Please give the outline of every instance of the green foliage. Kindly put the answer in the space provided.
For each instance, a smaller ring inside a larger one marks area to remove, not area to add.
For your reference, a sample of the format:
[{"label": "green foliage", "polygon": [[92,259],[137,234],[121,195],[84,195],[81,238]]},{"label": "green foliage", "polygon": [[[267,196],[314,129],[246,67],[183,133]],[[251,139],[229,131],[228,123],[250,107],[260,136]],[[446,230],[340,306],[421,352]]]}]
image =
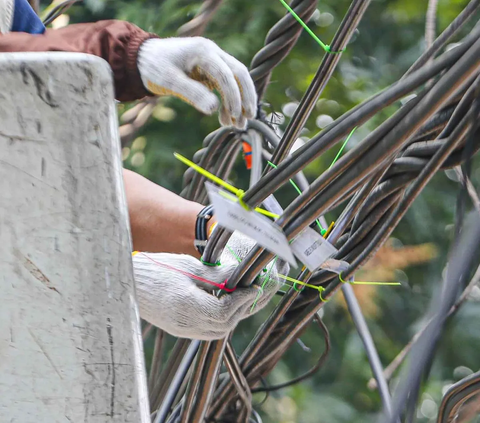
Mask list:
[{"label": "green foliage", "polygon": [[[308,138],[321,131],[316,120],[334,119],[398,79],[421,53],[424,46],[424,24],[427,1],[409,0],[373,0],[352,41],[343,55],[339,66],[308,121],[302,136]],[[452,236],[451,226],[454,216],[457,183],[440,173],[415,203],[395,233],[398,243],[408,245],[432,242],[438,248],[439,256],[430,262],[404,269],[403,278],[409,281],[410,289],[379,288],[374,300],[381,311],[368,319],[383,363],[387,366],[420,326],[426,304],[439,284]],[[331,302],[325,309],[325,321],[331,332],[332,352],[325,367],[312,379],[301,384],[272,394],[260,409],[265,422],[357,422],[370,422],[382,407],[377,392],[366,388],[371,372],[360,341],[346,312],[337,302]],[[200,147],[204,136],[219,126],[216,117],[204,117],[190,107],[176,100],[165,99],[139,135],[143,138],[124,151],[125,166],[178,193],[185,167],[173,158],[173,152],[178,151],[190,158]],[[261,47],[269,28],[286,13],[278,0],[225,0],[205,34],[247,65]],[[112,18],[129,20],[149,31],[156,31],[162,36],[173,36],[178,27],[193,17],[201,3],[182,0],[131,0],[127,1],[89,0],[87,9],[76,6],[70,12],[73,22]],[[425,386],[422,401],[431,401],[437,407],[441,398],[443,387],[457,380],[453,369],[462,366],[477,369],[480,334],[476,322],[480,316],[478,307],[469,305],[450,322],[431,370],[431,381]],[[313,77],[324,53],[307,34],[303,34],[289,56],[274,72],[265,99],[273,111],[286,113],[285,126],[291,115],[286,105],[299,102]],[[306,352],[296,343],[269,378],[268,383],[282,382],[303,372],[313,365],[323,350],[323,340],[317,329],[312,326],[301,339],[312,351]],[[319,4],[315,22],[308,24],[325,43],[330,42],[349,4],[349,0],[324,0]],[[444,29],[466,4],[466,0],[440,0],[438,10],[438,30]],[[266,315],[266,311],[240,324],[234,344],[239,350],[244,347]],[[347,151],[398,108],[398,104],[389,108],[358,129],[347,147]],[[338,150],[338,146],[307,167],[306,174],[311,181],[328,167]],[[285,186],[277,195],[284,206],[297,195],[290,186]],[[426,406],[421,407],[417,417],[420,422],[434,421]],[[234,172],[240,181],[246,181],[249,175],[240,161]],[[478,183],[480,176],[478,169],[473,182]],[[263,393],[254,396],[261,402]],[[147,344],[147,358],[152,354]]]}]

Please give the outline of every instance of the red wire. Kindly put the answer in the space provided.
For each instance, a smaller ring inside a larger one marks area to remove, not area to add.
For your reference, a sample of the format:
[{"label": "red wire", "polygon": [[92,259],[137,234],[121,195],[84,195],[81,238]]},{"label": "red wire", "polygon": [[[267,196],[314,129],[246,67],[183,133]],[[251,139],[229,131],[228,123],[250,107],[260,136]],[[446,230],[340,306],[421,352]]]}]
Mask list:
[{"label": "red wire", "polygon": [[153,262],[160,266],[180,273],[186,276],[214,286],[226,292],[231,292],[235,291],[236,287],[234,288],[226,288],[227,280],[220,284],[201,277],[182,270],[176,268],[172,266],[161,263],[153,259],[144,253],[139,253],[146,257]]}]

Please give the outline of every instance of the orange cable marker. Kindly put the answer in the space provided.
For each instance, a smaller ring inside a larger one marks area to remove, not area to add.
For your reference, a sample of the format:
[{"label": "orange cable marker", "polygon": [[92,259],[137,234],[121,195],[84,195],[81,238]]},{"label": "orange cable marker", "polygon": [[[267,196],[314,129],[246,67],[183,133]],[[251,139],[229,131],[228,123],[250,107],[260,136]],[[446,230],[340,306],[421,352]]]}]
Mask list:
[{"label": "orange cable marker", "polygon": [[246,166],[247,169],[250,170],[252,166],[252,148],[250,144],[246,142],[242,142],[243,149],[243,153]]}]

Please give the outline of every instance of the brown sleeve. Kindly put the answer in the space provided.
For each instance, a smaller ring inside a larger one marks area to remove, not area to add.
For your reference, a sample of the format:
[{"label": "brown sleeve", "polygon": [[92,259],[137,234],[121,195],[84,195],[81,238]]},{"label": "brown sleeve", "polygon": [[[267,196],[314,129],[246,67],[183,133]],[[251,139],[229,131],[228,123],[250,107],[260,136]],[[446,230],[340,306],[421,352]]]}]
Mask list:
[{"label": "brown sleeve", "polygon": [[116,98],[121,101],[130,101],[144,97],[151,94],[145,89],[141,80],[137,65],[137,56],[140,45],[147,39],[156,37],[156,35],[145,32],[133,24],[122,21],[111,20],[94,23],[74,24],[57,30],[49,29],[42,35],[33,35],[19,32],[0,35],[0,52],[40,52],[55,51],[88,53],[104,58],[110,65],[114,75],[115,90]]}]

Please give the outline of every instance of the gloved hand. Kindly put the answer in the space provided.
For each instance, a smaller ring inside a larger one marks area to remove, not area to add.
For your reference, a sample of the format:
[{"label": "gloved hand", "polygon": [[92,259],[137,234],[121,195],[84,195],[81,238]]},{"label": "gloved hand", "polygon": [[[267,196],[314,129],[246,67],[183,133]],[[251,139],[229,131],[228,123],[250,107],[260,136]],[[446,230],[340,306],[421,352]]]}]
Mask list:
[{"label": "gloved hand", "polygon": [[[282,284],[277,273],[288,272],[288,265],[279,260],[273,265],[267,265],[267,272],[261,274],[254,285],[248,288],[238,288],[233,292],[218,297],[199,287],[199,283],[190,277],[171,268],[179,269],[184,272],[221,284],[230,276],[238,264],[238,261],[231,251],[242,260],[255,244],[251,239],[235,231],[221,257],[221,265],[214,267],[206,266],[192,256],[161,253],[138,253],[133,258],[134,272],[137,296],[141,317],[156,326],[177,337],[205,340],[221,339],[234,329],[239,321],[260,310],[267,304]],[[260,288],[264,281],[266,274],[270,274],[267,282]],[[252,306],[257,298],[256,306],[251,310]]]},{"label": "gloved hand", "polygon": [[219,92],[222,99],[222,107],[220,113],[220,121],[222,125],[228,126],[233,125],[241,129],[246,126],[246,119],[255,117],[257,105],[257,96],[253,82],[246,67],[233,57],[221,50],[213,41],[200,37],[183,38],[149,39],[142,44],[138,56],[138,68],[143,82],[147,90],[157,95],[172,95],[180,98],[206,114],[211,114],[219,108],[219,102],[217,96],[210,91],[215,89]]}]

